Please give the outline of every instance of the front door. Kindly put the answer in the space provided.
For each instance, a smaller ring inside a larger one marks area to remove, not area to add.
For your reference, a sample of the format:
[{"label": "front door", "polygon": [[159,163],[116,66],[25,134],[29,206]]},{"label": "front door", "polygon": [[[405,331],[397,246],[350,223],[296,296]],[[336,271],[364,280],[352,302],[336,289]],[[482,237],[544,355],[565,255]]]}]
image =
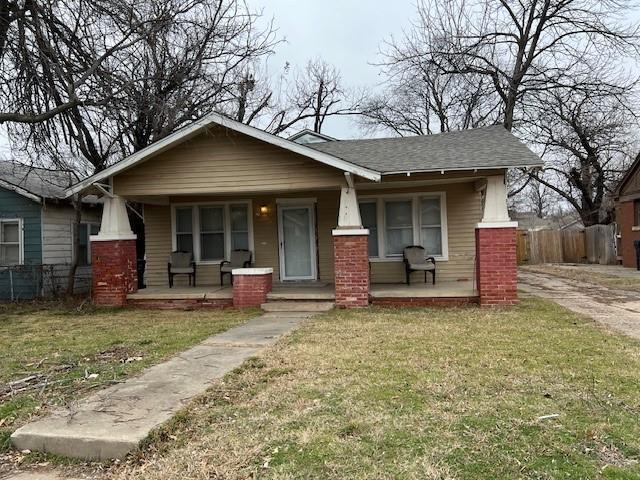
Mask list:
[{"label": "front door", "polygon": [[315,226],[314,209],[312,205],[278,205],[279,244],[280,254],[280,276],[282,280],[313,280],[317,279]]}]

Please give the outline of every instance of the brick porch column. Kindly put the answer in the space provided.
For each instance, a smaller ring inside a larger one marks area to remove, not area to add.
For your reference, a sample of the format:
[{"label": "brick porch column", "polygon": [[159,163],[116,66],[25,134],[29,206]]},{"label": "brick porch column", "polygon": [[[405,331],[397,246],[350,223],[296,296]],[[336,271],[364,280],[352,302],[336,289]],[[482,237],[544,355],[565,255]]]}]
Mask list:
[{"label": "brick porch column", "polygon": [[92,264],[92,300],[96,305],[122,306],[126,304],[127,295],[137,291],[136,235],[131,232],[124,199],[115,196],[104,198],[102,221],[99,234],[90,236]]},{"label": "brick porch column", "polygon": [[475,232],[476,244],[476,274],[480,306],[513,305],[518,302],[517,295],[516,223],[510,220],[507,208],[507,196],[504,175],[488,176],[484,185],[484,208],[482,221],[477,224]]},{"label": "brick porch column", "polygon": [[369,270],[368,243],[369,229],[364,229],[333,229],[334,251],[335,301],[337,306],[348,308],[369,306]]},{"label": "brick porch column", "polygon": [[233,304],[236,308],[259,307],[266,302],[268,293],[272,291],[272,280],[273,268],[239,268],[232,270],[233,280]]},{"label": "brick porch column", "polygon": [[517,303],[517,273],[516,250],[516,227],[480,227],[481,223],[476,230],[476,254],[477,282],[480,306],[498,305],[512,305]]}]

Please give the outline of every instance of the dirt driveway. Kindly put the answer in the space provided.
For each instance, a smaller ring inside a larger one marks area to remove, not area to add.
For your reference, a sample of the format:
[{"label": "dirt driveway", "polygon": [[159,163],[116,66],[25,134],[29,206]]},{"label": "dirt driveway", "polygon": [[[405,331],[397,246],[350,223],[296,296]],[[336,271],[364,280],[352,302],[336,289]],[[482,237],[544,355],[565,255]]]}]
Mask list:
[{"label": "dirt driveway", "polygon": [[640,294],[632,291],[617,289],[605,286],[564,278],[547,273],[534,272],[521,269],[519,273],[519,288],[522,292],[551,300],[575,312],[583,314],[593,318],[595,322],[613,330],[624,333],[640,340]]}]

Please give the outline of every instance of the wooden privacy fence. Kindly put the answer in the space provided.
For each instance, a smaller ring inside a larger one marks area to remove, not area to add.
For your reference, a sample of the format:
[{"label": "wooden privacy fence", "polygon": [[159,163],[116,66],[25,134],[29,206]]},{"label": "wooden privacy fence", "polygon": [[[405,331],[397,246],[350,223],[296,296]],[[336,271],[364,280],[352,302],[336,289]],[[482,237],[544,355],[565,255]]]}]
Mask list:
[{"label": "wooden privacy fence", "polygon": [[597,225],[588,227],[583,230],[517,230],[517,258],[518,264],[566,263],[589,263],[612,264],[617,263],[617,258],[615,236],[615,225]]}]

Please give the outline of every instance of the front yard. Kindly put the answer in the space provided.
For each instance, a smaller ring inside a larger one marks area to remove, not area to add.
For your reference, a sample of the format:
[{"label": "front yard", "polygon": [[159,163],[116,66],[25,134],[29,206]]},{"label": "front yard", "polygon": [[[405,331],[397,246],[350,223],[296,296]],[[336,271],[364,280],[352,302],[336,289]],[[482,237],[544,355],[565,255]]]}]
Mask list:
[{"label": "front yard", "polygon": [[[494,310],[473,308],[336,311],[315,318],[292,335],[226,377],[149,439],[142,451],[123,462],[96,466],[68,465],[72,477],[90,473],[91,478],[163,480],[175,479],[316,478],[431,478],[435,479],[520,478],[640,478],[640,343],[595,327],[592,322],[546,301],[527,299],[514,309]],[[252,315],[256,312],[169,312],[126,310],[97,310],[85,313],[62,308],[57,310],[5,310],[0,321],[0,379],[2,385],[27,375],[38,375],[38,386],[2,400],[1,413],[4,437],[44,405],[64,403],[157,361]]]},{"label": "front yard", "polygon": [[316,319],[258,359],[248,362],[153,437],[143,453],[110,470],[109,478],[179,479],[310,478],[488,478],[640,478],[640,342],[601,330],[587,320],[549,302],[529,299],[512,310],[483,310],[475,308],[448,309],[335,311]]},{"label": "front yard", "polygon": [[43,413],[52,406],[66,405],[87,394],[137,372],[216,333],[223,331],[254,315],[256,311],[199,311],[195,312],[99,309],[89,306],[47,303],[22,305],[0,304],[0,454],[9,448],[8,436],[31,416]]},{"label": "front yard", "polygon": [[640,274],[637,270],[615,265],[571,264],[542,264],[538,265],[529,265],[520,267],[522,270],[537,273],[548,274],[571,280],[593,284],[614,289],[626,290],[634,292],[640,292]]}]

